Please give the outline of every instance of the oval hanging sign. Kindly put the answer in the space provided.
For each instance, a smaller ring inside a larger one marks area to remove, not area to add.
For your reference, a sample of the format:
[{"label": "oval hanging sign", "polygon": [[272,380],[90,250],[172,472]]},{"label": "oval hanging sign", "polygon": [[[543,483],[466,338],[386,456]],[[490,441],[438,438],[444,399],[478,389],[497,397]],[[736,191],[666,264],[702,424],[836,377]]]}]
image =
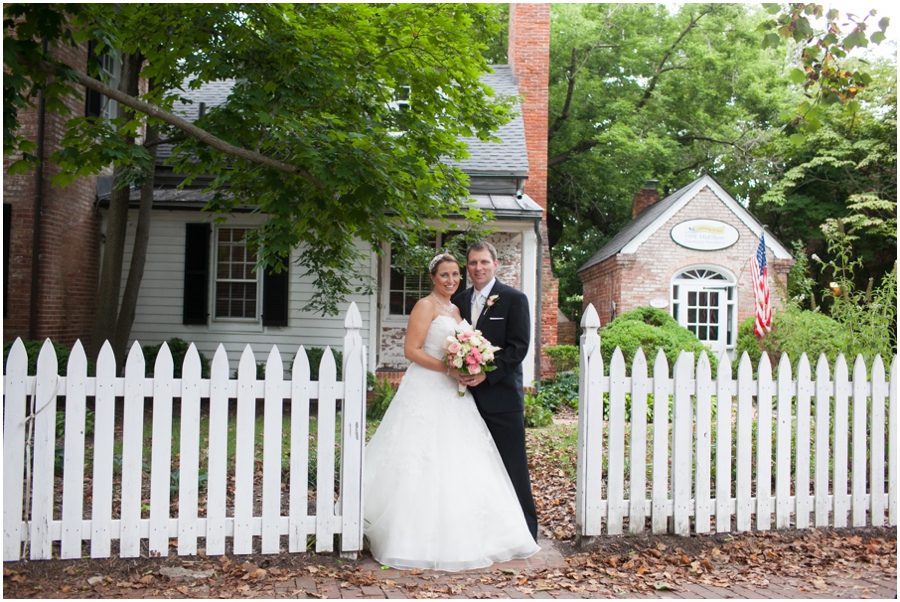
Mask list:
[{"label": "oval hanging sign", "polygon": [[671,231],[672,240],[682,246],[690,249],[708,251],[720,250],[731,246],[737,242],[739,235],[738,230],[729,224],[717,220],[701,219],[695,219],[676,224]]}]

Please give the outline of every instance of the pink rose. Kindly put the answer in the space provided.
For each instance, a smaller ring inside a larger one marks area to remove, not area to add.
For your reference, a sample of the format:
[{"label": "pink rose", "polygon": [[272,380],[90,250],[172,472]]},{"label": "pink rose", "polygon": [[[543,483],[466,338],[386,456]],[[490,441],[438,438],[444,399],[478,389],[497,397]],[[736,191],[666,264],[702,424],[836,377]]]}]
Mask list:
[{"label": "pink rose", "polygon": [[447,350],[449,354],[455,354],[460,350],[461,346],[459,342],[453,342],[448,346]]},{"label": "pink rose", "polygon": [[472,349],[471,353],[469,357],[474,358],[476,363],[481,363],[482,359],[482,354],[477,350],[479,349]]}]

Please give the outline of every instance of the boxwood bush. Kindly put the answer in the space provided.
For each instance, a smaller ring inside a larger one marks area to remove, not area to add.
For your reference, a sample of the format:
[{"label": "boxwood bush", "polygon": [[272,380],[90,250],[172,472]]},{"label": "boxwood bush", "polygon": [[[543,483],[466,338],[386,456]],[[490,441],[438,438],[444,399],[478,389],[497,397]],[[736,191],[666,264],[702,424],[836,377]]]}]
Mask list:
[{"label": "boxwood bush", "polygon": [[687,329],[681,326],[667,313],[659,309],[647,307],[641,307],[624,313],[600,330],[601,344],[601,352],[604,362],[604,368],[607,373],[615,348],[619,347],[623,353],[629,375],[634,356],[638,348],[642,348],[648,364],[648,373],[652,375],[657,351],[660,347],[665,354],[669,365],[670,373],[681,351],[687,351],[695,353],[695,362],[699,360],[700,354],[706,350],[711,366],[711,374],[715,376],[719,359]]}]

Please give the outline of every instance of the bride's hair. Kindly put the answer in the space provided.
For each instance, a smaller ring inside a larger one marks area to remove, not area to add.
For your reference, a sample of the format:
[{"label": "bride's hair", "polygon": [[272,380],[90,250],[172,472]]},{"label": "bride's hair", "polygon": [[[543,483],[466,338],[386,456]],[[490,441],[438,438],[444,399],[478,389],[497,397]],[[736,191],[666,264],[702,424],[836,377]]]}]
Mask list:
[{"label": "bride's hair", "polygon": [[459,265],[458,260],[453,256],[448,253],[440,253],[431,260],[429,267],[429,271],[432,276],[436,274],[438,266],[442,263],[447,262],[453,262]]}]

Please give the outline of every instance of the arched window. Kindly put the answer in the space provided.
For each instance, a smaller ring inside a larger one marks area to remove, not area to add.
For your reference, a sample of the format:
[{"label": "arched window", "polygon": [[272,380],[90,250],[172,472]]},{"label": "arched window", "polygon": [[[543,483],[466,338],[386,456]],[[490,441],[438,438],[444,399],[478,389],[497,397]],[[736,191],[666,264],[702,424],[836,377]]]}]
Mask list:
[{"label": "arched window", "polygon": [[672,278],[671,295],[671,305],[673,318],[681,325],[692,331],[698,339],[717,353],[734,349],[737,334],[736,313],[736,279],[729,271],[717,266],[691,266],[680,271]]}]

